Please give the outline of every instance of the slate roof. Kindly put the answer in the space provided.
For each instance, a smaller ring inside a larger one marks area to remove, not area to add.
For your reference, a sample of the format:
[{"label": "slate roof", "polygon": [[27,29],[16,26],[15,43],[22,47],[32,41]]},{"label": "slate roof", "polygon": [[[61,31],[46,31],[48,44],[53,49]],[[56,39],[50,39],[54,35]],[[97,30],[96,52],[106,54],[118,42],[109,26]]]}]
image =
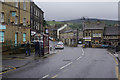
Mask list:
[{"label": "slate roof", "polygon": [[120,35],[120,26],[116,27],[118,26],[115,26],[111,27],[105,27],[104,31],[104,35]]},{"label": "slate roof", "polygon": [[91,23],[89,24],[85,24],[85,27],[83,28],[84,30],[89,29],[104,29],[105,25],[105,24],[100,23],[100,24],[95,23]]},{"label": "slate roof", "polygon": [[78,31],[76,30],[69,30],[65,31],[65,33],[76,32]]}]

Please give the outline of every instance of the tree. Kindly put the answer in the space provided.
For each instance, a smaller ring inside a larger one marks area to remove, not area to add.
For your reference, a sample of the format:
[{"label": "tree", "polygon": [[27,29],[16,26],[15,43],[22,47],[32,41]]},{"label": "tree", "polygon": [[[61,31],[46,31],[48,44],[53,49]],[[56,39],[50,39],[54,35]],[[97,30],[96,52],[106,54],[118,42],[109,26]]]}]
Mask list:
[{"label": "tree", "polygon": [[43,26],[47,26],[48,25],[46,21],[47,20],[43,20]]}]

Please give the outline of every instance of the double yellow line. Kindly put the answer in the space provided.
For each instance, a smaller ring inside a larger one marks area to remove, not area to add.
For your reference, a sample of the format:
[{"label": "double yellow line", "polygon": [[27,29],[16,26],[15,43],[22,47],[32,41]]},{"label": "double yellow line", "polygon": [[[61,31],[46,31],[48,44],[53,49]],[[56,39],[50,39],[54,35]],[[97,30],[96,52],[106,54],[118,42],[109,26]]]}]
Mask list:
[{"label": "double yellow line", "polygon": [[4,73],[6,73],[17,69],[15,67],[7,66],[13,69],[11,69],[0,73],[0,75]]}]

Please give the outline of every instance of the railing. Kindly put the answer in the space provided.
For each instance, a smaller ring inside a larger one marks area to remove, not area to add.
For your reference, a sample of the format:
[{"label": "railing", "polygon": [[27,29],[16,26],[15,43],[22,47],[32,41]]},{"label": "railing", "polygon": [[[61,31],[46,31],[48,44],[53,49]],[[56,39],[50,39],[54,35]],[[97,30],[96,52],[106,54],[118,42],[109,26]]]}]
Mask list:
[{"label": "railing", "polygon": [[[12,54],[21,53],[25,53],[26,51],[26,46],[27,48],[26,44],[22,44],[20,43],[16,44],[10,43],[2,43],[2,53],[5,54]],[[34,46],[35,45],[31,44],[31,49],[33,53],[34,50]]]}]

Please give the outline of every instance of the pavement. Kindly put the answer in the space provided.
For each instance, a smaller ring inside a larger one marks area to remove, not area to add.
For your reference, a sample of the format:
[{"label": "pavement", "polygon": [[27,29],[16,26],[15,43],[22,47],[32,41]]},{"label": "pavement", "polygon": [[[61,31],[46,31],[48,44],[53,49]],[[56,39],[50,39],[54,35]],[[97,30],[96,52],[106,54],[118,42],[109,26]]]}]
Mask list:
[{"label": "pavement", "polygon": [[50,47],[52,47],[52,50],[48,51],[51,53],[47,54],[46,54],[42,57],[35,56],[35,53],[31,53],[31,55],[29,56],[25,56],[25,53],[17,54],[3,55],[2,56],[2,65],[0,67],[2,71],[0,71],[0,74],[7,73],[7,72],[15,70],[22,67],[26,66],[35,61],[42,59],[47,58],[47,57],[57,53],[57,52],[54,48],[53,50],[53,45],[54,45],[58,42],[54,42],[50,41]]},{"label": "pavement", "polygon": [[18,68],[24,67],[25,66],[31,63],[35,60],[43,59],[48,57],[49,56],[54,54],[58,52],[54,50],[53,50],[49,52],[51,53],[49,54],[47,54],[42,57],[36,56],[35,57],[35,53],[31,53],[31,55],[29,56],[25,56],[25,54],[24,53],[20,54],[16,54],[6,55],[2,55],[2,62],[3,62],[2,66],[0,66],[1,69],[2,67],[2,71],[0,71],[0,74],[6,73],[6,72],[14,70]]}]

